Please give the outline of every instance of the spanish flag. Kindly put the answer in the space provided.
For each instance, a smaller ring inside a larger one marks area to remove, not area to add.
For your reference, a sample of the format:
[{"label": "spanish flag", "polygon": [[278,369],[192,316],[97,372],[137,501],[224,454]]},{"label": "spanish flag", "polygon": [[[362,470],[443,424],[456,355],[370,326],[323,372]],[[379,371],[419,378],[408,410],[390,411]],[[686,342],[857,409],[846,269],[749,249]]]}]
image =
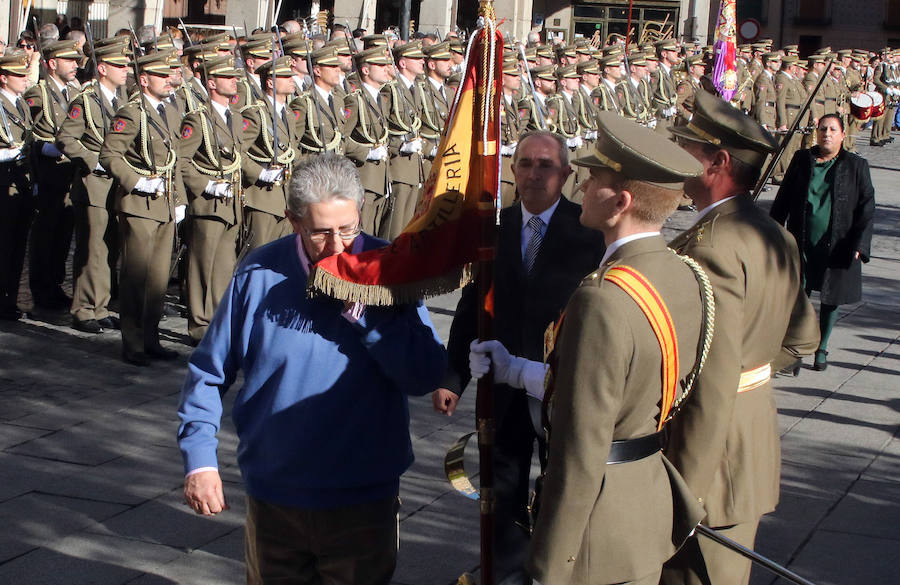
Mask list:
[{"label": "spanish flag", "polygon": [[491,17],[470,38],[464,66],[464,77],[455,96],[417,214],[395,241],[386,247],[354,255],[345,253],[323,259],[314,266],[308,282],[308,295],[323,294],[345,301],[384,306],[412,302],[420,298],[447,293],[467,284],[472,278],[472,263],[492,259],[493,241],[490,230],[495,229],[499,198],[500,105],[503,39]]}]

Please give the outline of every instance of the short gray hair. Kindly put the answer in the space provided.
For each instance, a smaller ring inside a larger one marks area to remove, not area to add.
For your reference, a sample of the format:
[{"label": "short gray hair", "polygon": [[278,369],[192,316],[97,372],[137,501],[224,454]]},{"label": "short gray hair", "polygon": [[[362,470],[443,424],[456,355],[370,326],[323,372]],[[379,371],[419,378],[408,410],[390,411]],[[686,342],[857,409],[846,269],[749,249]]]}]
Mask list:
[{"label": "short gray hair", "polygon": [[514,165],[517,160],[519,149],[526,139],[535,137],[550,138],[556,142],[558,149],[558,154],[561,166],[569,166],[569,150],[565,138],[559,134],[544,130],[531,130],[520,134],[516,150],[513,154],[512,161]]},{"label": "short gray hair", "polygon": [[298,217],[304,217],[310,204],[340,199],[355,201],[359,209],[363,206],[364,192],[355,164],[347,158],[333,153],[325,153],[305,160],[295,168],[289,187],[287,202],[288,209]]}]

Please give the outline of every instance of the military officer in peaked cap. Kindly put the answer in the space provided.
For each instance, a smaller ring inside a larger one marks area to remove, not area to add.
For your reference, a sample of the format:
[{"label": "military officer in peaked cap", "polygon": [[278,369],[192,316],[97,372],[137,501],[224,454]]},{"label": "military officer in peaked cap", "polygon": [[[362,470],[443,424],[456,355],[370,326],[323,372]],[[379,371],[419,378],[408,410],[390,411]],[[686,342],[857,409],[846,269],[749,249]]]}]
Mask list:
[{"label": "military officer in peaked cap", "polygon": [[74,329],[91,333],[118,328],[118,319],[110,315],[108,308],[112,293],[118,254],[118,230],[115,213],[116,185],[109,173],[99,163],[100,152],[117,110],[127,102],[125,91],[129,60],[127,38],[119,37],[119,42],[95,47],[93,58],[96,64],[97,78],[85,86],[82,92],[71,101],[66,119],[61,124],[56,143],[58,147],[76,166],[72,197],[75,213],[74,291],[71,311]]},{"label": "military officer in peaked cap", "polygon": [[340,64],[336,47],[332,45],[312,51],[310,58],[313,68],[312,73],[314,81],[313,86],[309,90],[294,98],[290,104],[290,109],[294,112],[296,133],[299,139],[300,157],[327,152],[343,153],[343,126],[344,120],[343,97],[339,92],[340,82]]},{"label": "military officer in peaked cap", "polygon": [[245,74],[238,85],[238,97],[233,101],[233,105],[239,110],[250,104],[263,99],[264,93],[260,83],[259,76],[256,72],[256,68],[263,63],[272,59],[273,39],[271,33],[261,33],[247,38],[247,42],[239,47],[245,66]]},{"label": "military officer in peaked cap", "polygon": [[158,325],[163,313],[164,299],[169,277],[176,216],[176,194],[184,192],[180,174],[176,172],[176,144],[180,119],[178,113],[168,100],[172,93],[171,64],[172,51],[161,51],[137,58],[139,93],[127,104],[118,110],[100,152],[99,163],[120,185],[117,204],[122,262],[120,278],[120,314],[124,361],[139,366],[148,366],[151,359],[171,360],[177,358],[178,353],[160,345]]},{"label": "military officer in peaked cap", "polygon": [[[695,259],[708,273],[716,298],[715,332],[706,365],[698,377],[693,393],[671,425],[666,453],[705,508],[705,523],[745,546],[752,549],[760,516],[773,510],[779,498],[780,452],[778,428],[770,375],[816,349],[818,342],[817,319],[802,286],[799,254],[795,239],[754,204],[749,194],[768,155],[776,149],[776,140],[757,123],[717,97],[701,92],[696,95],[694,115],[688,125],[671,129],[678,142],[703,163],[704,174],[686,182],[685,189],[700,210],[696,224],[674,239],[670,247]],[[665,585],[710,583],[747,584],[750,573],[750,562],[709,539],[692,537],[662,573]]]},{"label": "military officer in peaked cap", "polygon": [[[699,162],[657,133],[608,111],[599,113],[596,150],[572,163],[592,169],[585,184],[580,223],[603,232],[607,247],[597,271],[584,278],[567,303],[551,358],[549,457],[527,566],[536,583],[657,584],[662,566],[701,519],[704,512],[683,481],[661,453],[662,431],[674,405],[684,397],[678,382],[686,379],[699,363],[704,327],[712,318],[702,300],[711,297],[702,270],[670,252],[659,230],[681,198],[683,182],[703,172]],[[473,344],[470,359],[473,375],[486,372],[485,361],[493,361],[495,381],[508,383],[543,398],[546,364],[510,356],[498,341]]]}]

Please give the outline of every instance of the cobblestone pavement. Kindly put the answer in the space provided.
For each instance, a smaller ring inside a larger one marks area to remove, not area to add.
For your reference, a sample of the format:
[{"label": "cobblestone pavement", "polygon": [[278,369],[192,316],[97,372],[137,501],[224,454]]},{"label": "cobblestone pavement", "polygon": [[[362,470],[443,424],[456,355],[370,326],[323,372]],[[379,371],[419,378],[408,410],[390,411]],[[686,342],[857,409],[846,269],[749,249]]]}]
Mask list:
[{"label": "cobblestone pavement", "polygon": [[[211,519],[196,516],[181,504],[182,469],[175,441],[177,399],[188,354],[185,319],[171,317],[162,323],[165,345],[182,353],[180,361],[141,370],[120,362],[118,332],[94,336],[72,331],[68,314],[35,313],[22,323],[0,323],[0,524],[0,583],[33,584],[242,584],[243,494],[234,456],[236,438],[227,415],[220,435],[222,471],[231,510]],[[900,309],[896,301],[900,276],[900,167],[897,145],[878,149],[860,147],[872,166],[878,204],[872,262],[864,268],[864,302],[844,308],[833,338],[828,371],[803,370],[798,378],[776,380],[784,462],[781,505],[762,522],[757,549],[819,584],[897,583],[893,560],[900,545],[900,461],[898,377],[900,373]],[[411,428],[417,460],[402,480],[401,547],[394,583],[401,585],[451,585],[463,571],[478,572],[478,506],[452,492],[441,472],[445,449],[474,426],[474,392],[467,392],[453,418],[434,415],[428,397],[411,400]],[[430,299],[428,305],[441,334],[446,338],[458,295]],[[690,223],[692,214],[679,211],[665,229],[668,238]],[[769,585],[777,581],[767,573],[754,570],[753,585]],[[21,305],[31,307],[24,281]],[[762,196],[763,206],[775,195],[773,189]],[[467,461],[476,469],[474,447]]]}]

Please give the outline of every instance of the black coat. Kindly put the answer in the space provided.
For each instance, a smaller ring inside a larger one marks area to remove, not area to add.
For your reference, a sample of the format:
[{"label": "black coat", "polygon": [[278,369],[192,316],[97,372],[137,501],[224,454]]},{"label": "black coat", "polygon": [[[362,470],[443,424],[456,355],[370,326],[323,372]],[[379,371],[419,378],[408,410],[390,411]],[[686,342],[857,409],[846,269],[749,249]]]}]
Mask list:
[{"label": "black coat", "polygon": [[[861,298],[861,263],[869,260],[875,203],[874,192],[868,164],[864,158],[842,149],[835,162],[828,263],[822,284],[821,299],[823,303],[835,305],[859,302]],[[818,147],[799,151],[794,155],[771,209],[771,217],[784,226],[794,235],[800,249],[804,249],[808,231],[806,207],[808,186]],[[860,255],[859,259],[853,258],[857,250]]]},{"label": "black coat", "polygon": [[[502,210],[494,268],[494,337],[502,342],[511,354],[538,361],[544,360],[544,333],[548,325],[557,320],[571,295],[585,276],[596,270],[605,250],[603,233],[580,225],[581,206],[561,197],[557,208],[551,218],[530,275],[526,273],[521,253],[522,210],[520,202]],[[470,379],[468,362],[469,344],[477,335],[477,288],[472,284],[464,289],[456,311],[448,343],[449,369],[445,387],[460,395]],[[495,389],[497,416],[501,417],[510,397],[508,387],[499,384]]]}]

